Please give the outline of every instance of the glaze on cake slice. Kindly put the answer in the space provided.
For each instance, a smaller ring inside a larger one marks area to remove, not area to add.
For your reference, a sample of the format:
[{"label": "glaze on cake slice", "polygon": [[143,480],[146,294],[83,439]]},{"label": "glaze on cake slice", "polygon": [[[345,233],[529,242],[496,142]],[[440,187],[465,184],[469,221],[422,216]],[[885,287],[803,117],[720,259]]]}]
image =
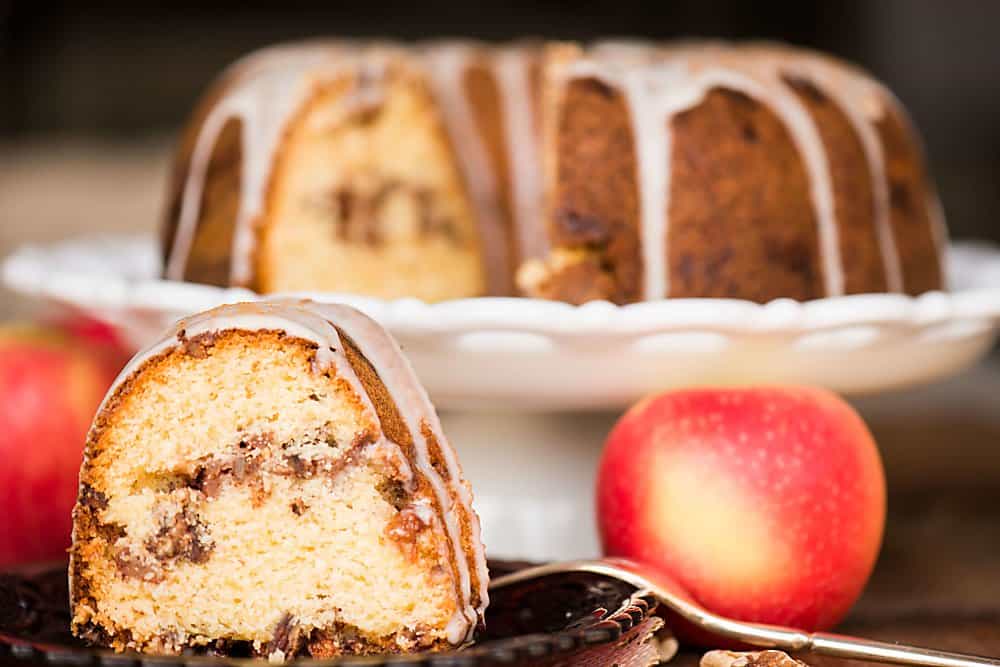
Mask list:
[{"label": "glaze on cake slice", "polygon": [[70,571],[74,634],[113,649],[175,654],[185,649],[286,660],[299,655],[325,657],[346,654],[395,653],[458,647],[470,641],[487,605],[487,570],[470,491],[426,394],[394,341],[376,323],[349,307],[300,301],[229,305],[181,321],[164,339],[132,360],[108,394],[88,436],[74,521]]}]

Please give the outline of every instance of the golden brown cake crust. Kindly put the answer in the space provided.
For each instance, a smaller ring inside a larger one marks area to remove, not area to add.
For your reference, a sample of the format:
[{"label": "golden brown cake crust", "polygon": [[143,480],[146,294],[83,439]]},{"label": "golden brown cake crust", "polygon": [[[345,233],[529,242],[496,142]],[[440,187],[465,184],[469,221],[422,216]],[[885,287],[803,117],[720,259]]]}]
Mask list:
[{"label": "golden brown cake crust", "polygon": [[[475,60],[468,68],[463,78],[463,91],[469,100],[478,130],[483,140],[495,176],[498,197],[496,203],[503,226],[503,236],[506,241],[507,270],[511,277],[516,270],[519,253],[519,248],[512,216],[512,197],[510,173],[511,167],[506,149],[508,138],[505,133],[502,114],[503,94],[491,69],[481,60]],[[509,282],[503,286],[504,294],[513,291],[513,284]]]},{"label": "golden brown cake crust", "polygon": [[241,180],[243,122],[236,117],[227,121],[214,147],[207,168],[196,230],[191,250],[185,265],[184,279],[193,282],[222,286],[230,285],[231,261],[231,250],[236,229],[236,220]]},{"label": "golden brown cake crust", "polygon": [[[587,218],[568,234],[562,217],[565,211],[565,174],[556,167],[547,171],[548,221],[553,249],[547,260],[522,266],[517,284],[529,295],[578,303],[593,296],[624,302],[674,297],[725,297],[763,302],[782,297],[804,300],[848,294],[905,290],[913,294],[942,287],[940,264],[944,233],[935,197],[927,182],[914,133],[900,120],[902,111],[881,85],[856,68],[818,54],[779,45],[699,44],[651,45],[603,42],[586,49],[563,47],[549,61],[546,137],[549,164],[573,164],[576,181],[605,192],[614,192],[617,182],[606,159],[586,159],[578,145],[596,134],[604,144],[631,133],[632,161],[638,177],[632,185],[640,206],[626,200],[627,237],[635,242],[640,284],[628,298],[614,295],[620,285],[602,245],[609,228],[600,217]],[[573,94],[585,86],[603,86],[607,98],[618,101],[618,114],[602,110],[601,101]],[[583,134],[552,120],[589,114],[602,116]],[[602,292],[601,269],[614,279],[614,288]]]},{"label": "golden brown cake crust", "polygon": [[783,80],[793,90],[812,117],[820,134],[828,158],[834,198],[834,210],[838,224],[837,232],[844,269],[844,290],[846,294],[881,292],[889,290],[876,224],[873,178],[861,141],[844,112],[817,86],[805,78],[786,75]]},{"label": "golden brown cake crust", "polygon": [[700,105],[674,116],[671,184],[667,248],[670,268],[669,297],[725,297],[765,301],[782,296],[802,300],[824,297],[823,278],[820,268],[817,227],[806,169],[783,123],[766,107],[742,93],[713,88]]},{"label": "golden brown cake crust", "polygon": [[[555,131],[558,141],[550,157],[556,162],[550,194],[550,235],[554,246],[583,249],[593,252],[602,270],[609,278],[609,291],[600,297],[618,303],[640,300],[643,266],[638,235],[639,204],[634,141],[625,100],[619,92],[596,79],[580,79],[569,83],[558,105]],[[591,285],[597,286],[602,281],[591,281]]]},{"label": "golden brown cake crust", "polygon": [[943,287],[943,278],[938,245],[934,235],[932,213],[929,209],[934,194],[926,173],[920,148],[904,120],[890,106],[876,125],[885,154],[891,210],[891,224],[900,258],[905,292],[914,295]]},{"label": "golden brown cake crust", "polygon": [[[69,570],[69,590],[71,610],[81,609],[96,610],[99,605],[93,594],[87,563],[98,557],[97,551],[102,550],[120,535],[120,528],[102,523],[98,514],[107,508],[108,500],[103,490],[97,463],[101,453],[98,444],[104,431],[110,426],[109,417],[116,409],[124,396],[131,392],[138,374],[134,374],[123,381],[106,400],[89,431],[85,445],[85,454],[81,468],[78,500],[73,511],[73,543],[70,551]],[[131,634],[126,631],[117,637],[93,621],[77,622],[74,611],[73,633],[91,643],[104,646],[126,646],[132,642]],[[168,351],[146,360],[142,368],[152,368],[164,362],[173,353]],[[94,537],[101,537],[101,543],[94,543]]]},{"label": "golden brown cake crust", "polygon": [[599,253],[584,251],[571,251],[560,256],[563,261],[550,261],[547,266],[537,262],[524,265],[519,274],[520,283],[533,297],[563,301],[577,305],[596,300],[611,300],[611,295],[616,294],[616,285],[613,276],[604,268]]},{"label": "golden brown cake crust", "polygon": [[[206,118],[229,90],[235,78],[235,71],[230,70],[213,83],[198,102],[182,133],[176,149],[168,181],[166,202],[161,229],[161,250],[164,266],[168,262],[176,236],[184,199],[184,190],[191,166],[192,155]],[[217,189],[213,190],[213,196],[219,196],[234,203],[217,205],[206,196],[201,205],[224,210],[234,205],[239,192],[238,167],[234,173],[227,176],[232,162],[241,160],[241,150],[218,140],[212,152],[212,160],[216,168],[216,177],[220,188],[223,180],[231,187],[231,191],[221,192]],[[201,283],[198,277],[189,279]],[[228,284],[227,274],[223,285]],[[224,157],[221,152],[229,153]],[[210,284],[218,284],[205,280]],[[229,140],[233,139],[230,132]]]}]

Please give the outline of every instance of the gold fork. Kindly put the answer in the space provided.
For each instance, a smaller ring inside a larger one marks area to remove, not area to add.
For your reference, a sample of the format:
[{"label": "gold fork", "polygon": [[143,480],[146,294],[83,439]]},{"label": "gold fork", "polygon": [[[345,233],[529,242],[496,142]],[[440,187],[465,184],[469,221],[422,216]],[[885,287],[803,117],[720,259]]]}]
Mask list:
[{"label": "gold fork", "polygon": [[622,581],[655,598],[668,610],[695,628],[713,637],[756,647],[794,652],[810,652],[820,655],[885,663],[931,667],[976,667],[985,665],[1000,667],[1000,659],[956,653],[827,633],[809,633],[791,628],[732,620],[710,612],[692,600],[683,588],[664,575],[639,563],[623,559],[609,558],[601,560],[583,560],[559,562],[527,568],[492,580],[489,587],[494,590],[519,583],[577,573],[590,573]]}]

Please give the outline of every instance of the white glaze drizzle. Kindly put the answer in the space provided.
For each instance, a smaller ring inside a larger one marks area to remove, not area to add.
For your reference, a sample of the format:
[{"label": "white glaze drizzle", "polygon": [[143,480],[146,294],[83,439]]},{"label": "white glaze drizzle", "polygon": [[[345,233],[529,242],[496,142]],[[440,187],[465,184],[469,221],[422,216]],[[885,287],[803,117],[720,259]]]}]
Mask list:
[{"label": "white glaze drizzle", "polygon": [[497,49],[493,56],[493,73],[500,92],[512,203],[513,231],[516,236],[519,251],[516,264],[532,259],[542,259],[549,251],[549,241],[543,221],[543,209],[541,152],[538,121],[531,79],[531,67],[538,57],[533,48],[526,45],[516,45]]},{"label": "white glaze drizzle", "polygon": [[[455,453],[445,437],[437,415],[423,386],[396,342],[383,327],[353,308],[335,304],[313,304],[309,307],[326,316],[346,333],[356,344],[375,369],[411,433],[417,454],[416,466],[433,487],[451,538],[462,591],[465,601],[464,615],[469,624],[465,629],[465,641],[471,640],[477,622],[488,604],[488,574],[478,520],[471,509],[472,497],[468,487],[463,483],[461,471]],[[468,563],[464,557],[460,530],[453,507],[453,498],[460,503],[470,520],[471,538],[479,588],[480,606],[476,608],[471,607],[471,580]],[[438,443],[451,482],[450,487],[446,486],[431,464],[428,442],[420,428],[425,423]],[[456,633],[461,632],[461,626],[454,617],[449,627],[449,642],[459,643]]]},{"label": "white glaze drizzle", "polygon": [[873,219],[889,292],[903,292],[903,278],[900,258],[891,226],[891,213],[887,175],[883,147],[873,124],[885,114],[885,89],[880,84],[856,69],[817,54],[771,45],[764,54],[784,58],[774,66],[782,68],[788,74],[801,76],[815,85],[831,98],[850,123],[860,141],[868,163],[873,193]]},{"label": "white glaze drizzle", "polygon": [[640,185],[641,242],[644,271],[644,299],[649,300],[664,299],[669,293],[669,273],[666,266],[670,183],[671,172],[669,168],[672,140],[669,124],[668,100],[664,96],[669,94],[675,77],[657,66],[641,66],[627,69],[621,85],[628,99],[633,125],[637,163],[636,170]]},{"label": "white glaze drizzle", "polygon": [[464,79],[480,50],[474,45],[464,42],[438,42],[422,46],[421,53],[431,88],[439,107],[451,144],[459,163],[479,225],[481,252],[485,266],[488,294],[503,295],[510,293],[512,280],[503,223],[497,204],[499,200],[499,188],[484,139],[477,126],[471,102],[465,92]]},{"label": "white glaze drizzle", "polygon": [[262,211],[274,156],[289,119],[300,105],[309,88],[310,73],[326,72],[328,76],[340,71],[339,61],[346,53],[345,48],[319,42],[266,49],[234,64],[221,78],[228,86],[199,129],[188,167],[187,176],[182,186],[181,205],[173,246],[170,250],[165,271],[167,279],[182,280],[197,228],[208,165],[219,137],[227,122],[233,119],[242,121],[240,141],[242,145],[241,175],[231,251],[230,283],[240,285],[248,284],[252,276],[251,256],[254,248],[255,226]]},{"label": "white glaze drizzle", "polygon": [[948,246],[948,233],[943,206],[936,188],[930,181],[928,170],[926,149],[920,135],[905,108],[892,91],[880,85],[884,103],[892,107],[896,116],[903,125],[910,139],[915,142],[915,146],[922,162],[922,166],[927,189],[926,204],[930,221],[932,238],[935,245],[938,262],[942,291],[948,288],[949,267],[947,250]]},{"label": "white glaze drizzle", "polygon": [[[338,326],[344,331],[373,366],[395,403],[413,438],[416,456],[413,464],[434,490],[459,578],[458,590],[461,597],[446,629],[448,641],[456,645],[470,641],[488,603],[488,574],[478,518],[472,509],[471,493],[465,484],[454,452],[443,433],[436,413],[425,391],[396,343],[382,327],[366,316],[348,306],[284,300],[226,305],[180,320],[157,342],[134,356],[113,383],[99,410],[103,410],[122,384],[152,358],[182,345],[183,341],[205,333],[233,330],[261,331],[266,330],[282,331],[291,336],[317,344],[316,365],[320,368],[334,368],[338,376],[346,381],[361,401],[370,419],[380,424],[374,405],[346,357]],[[462,544],[462,535],[453,506],[457,500],[470,522],[472,557],[478,578],[480,605],[472,607],[470,564]],[[450,479],[450,485],[446,485],[431,463],[427,441],[419,427],[425,422],[439,445]],[[405,461],[399,446],[387,440],[383,433],[375,447],[395,449]]]},{"label": "white glaze drizzle", "polygon": [[[650,300],[665,298],[669,291],[666,258],[668,197],[670,189],[669,155],[671,143],[667,105],[681,92],[676,84],[680,74],[675,66],[655,63],[650,57],[656,51],[643,45],[624,42],[608,43],[596,45],[593,53],[600,57],[575,61],[566,73],[566,79],[594,78],[621,90],[626,97],[631,118],[636,158],[636,174],[640,199],[640,220],[639,233],[644,275],[643,299]],[[686,103],[693,105],[695,100]]]},{"label": "white glaze drizzle", "polygon": [[850,99],[843,97],[844,88],[836,85],[823,86],[825,92],[836,100],[840,109],[850,121],[860,139],[868,160],[872,180],[875,228],[886,277],[887,290],[891,292],[903,292],[903,275],[899,253],[891,227],[891,209],[885,159],[882,145],[874,128],[864,115],[863,107],[853,104]]}]

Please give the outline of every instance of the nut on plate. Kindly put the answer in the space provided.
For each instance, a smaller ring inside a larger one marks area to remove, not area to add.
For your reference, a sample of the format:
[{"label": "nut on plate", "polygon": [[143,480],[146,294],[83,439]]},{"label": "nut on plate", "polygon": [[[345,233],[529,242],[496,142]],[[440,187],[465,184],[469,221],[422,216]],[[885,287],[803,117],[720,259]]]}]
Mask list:
[{"label": "nut on plate", "polygon": [[790,656],[786,652],[775,650],[768,650],[752,652],[740,652],[724,650],[715,650],[705,653],[700,662],[700,667],[807,667],[805,663]]}]

